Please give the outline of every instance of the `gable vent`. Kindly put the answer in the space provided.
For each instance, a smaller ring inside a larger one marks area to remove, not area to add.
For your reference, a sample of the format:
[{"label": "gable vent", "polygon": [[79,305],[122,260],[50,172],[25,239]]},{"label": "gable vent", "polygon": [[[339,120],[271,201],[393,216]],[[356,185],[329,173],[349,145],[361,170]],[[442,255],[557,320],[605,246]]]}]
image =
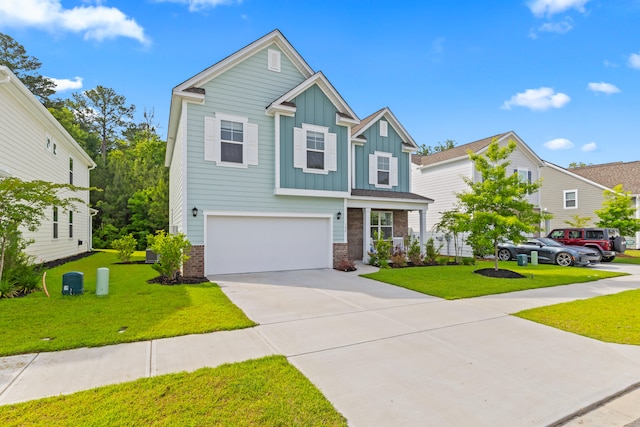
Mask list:
[{"label": "gable vent", "polygon": [[281,54],[280,52],[275,50],[269,49],[268,52],[268,69],[272,71],[279,72],[281,71]]}]

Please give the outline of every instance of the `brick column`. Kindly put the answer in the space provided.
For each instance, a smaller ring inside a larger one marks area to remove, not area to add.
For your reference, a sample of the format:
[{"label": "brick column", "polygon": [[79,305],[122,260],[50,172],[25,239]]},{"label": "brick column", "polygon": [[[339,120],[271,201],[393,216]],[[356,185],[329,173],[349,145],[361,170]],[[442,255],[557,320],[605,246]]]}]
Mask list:
[{"label": "brick column", "polygon": [[196,245],[191,247],[190,257],[183,266],[183,270],[182,275],[185,277],[202,277],[205,275],[204,266],[204,245]]},{"label": "brick column", "polygon": [[333,268],[337,268],[338,264],[343,260],[348,260],[348,243],[333,243]]}]

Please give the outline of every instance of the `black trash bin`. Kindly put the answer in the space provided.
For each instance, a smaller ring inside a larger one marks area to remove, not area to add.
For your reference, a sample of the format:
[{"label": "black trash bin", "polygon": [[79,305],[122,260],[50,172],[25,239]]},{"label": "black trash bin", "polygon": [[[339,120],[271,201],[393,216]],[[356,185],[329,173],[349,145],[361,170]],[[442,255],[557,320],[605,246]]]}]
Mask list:
[{"label": "black trash bin", "polygon": [[69,272],[62,275],[62,295],[80,295],[84,293],[84,274],[81,272]]}]

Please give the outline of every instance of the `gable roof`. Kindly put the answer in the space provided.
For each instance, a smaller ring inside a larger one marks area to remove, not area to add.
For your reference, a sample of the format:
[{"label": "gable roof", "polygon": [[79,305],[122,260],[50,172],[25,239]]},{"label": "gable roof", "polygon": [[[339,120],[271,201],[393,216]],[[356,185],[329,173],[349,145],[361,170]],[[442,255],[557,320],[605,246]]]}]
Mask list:
[{"label": "gable roof", "polygon": [[622,184],[624,190],[636,194],[640,194],[640,161],[634,161],[630,162],[615,162],[567,169],[571,172],[581,176],[611,189],[617,185]]},{"label": "gable roof", "polygon": [[537,156],[533,150],[513,131],[509,131],[504,133],[498,134],[490,137],[475,141],[443,151],[428,155],[416,155],[412,156],[412,163],[425,167],[445,162],[468,158],[468,151],[475,153],[483,153],[494,139],[500,141],[512,139],[516,140],[529,154],[540,167],[544,165],[543,160]]},{"label": "gable roof", "polygon": [[[7,92],[25,106],[28,110],[42,118],[51,128],[55,128],[64,138],[71,148],[75,150],[89,166],[92,169],[96,167],[96,163],[92,159],[78,143],[59,122],[8,67],[0,65],[0,86],[4,87],[8,87]],[[3,175],[8,175],[8,171],[4,170]]]},{"label": "gable roof", "polygon": [[409,147],[417,149],[418,145],[417,144],[398,120],[388,107],[385,107],[364,118],[360,123],[352,128],[352,138],[362,140],[363,142],[366,140],[362,134],[375,123],[383,118],[390,122],[392,127],[397,131],[402,139],[403,145]]},{"label": "gable roof", "polygon": [[270,104],[266,109],[267,113],[282,109],[289,111],[295,111],[296,105],[291,101],[305,91],[316,84],[324,94],[330,99],[332,103],[339,111],[340,117],[357,123],[360,121],[357,116],[335,88],[322,72],[317,72]]}]

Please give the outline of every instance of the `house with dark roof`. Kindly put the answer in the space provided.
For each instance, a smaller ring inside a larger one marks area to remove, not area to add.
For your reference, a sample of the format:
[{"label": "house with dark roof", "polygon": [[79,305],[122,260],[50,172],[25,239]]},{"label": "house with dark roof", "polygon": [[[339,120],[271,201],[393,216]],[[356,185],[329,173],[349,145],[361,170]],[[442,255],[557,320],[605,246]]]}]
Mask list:
[{"label": "house with dark roof", "polygon": [[[623,190],[630,192],[632,196],[632,203],[636,209],[636,218],[640,218],[640,161],[617,162],[566,169],[545,161],[546,167],[542,169],[542,175],[544,179],[542,194],[542,203],[549,213],[553,214],[545,228],[550,229],[567,226],[566,221],[571,221],[574,215],[584,218],[590,218],[588,226],[594,226],[599,219],[594,212],[603,207],[604,191],[611,190],[618,185],[622,185]],[[627,236],[627,248],[639,248],[640,232],[635,236]]]},{"label": "house with dark roof", "polygon": [[[532,182],[538,180],[541,176],[541,169],[545,164],[530,147],[513,131],[509,131],[429,155],[424,156],[412,155],[412,191],[419,194],[427,194],[435,200],[430,206],[426,216],[427,227],[429,231],[426,235],[441,241],[443,246],[442,253],[453,254],[453,243],[445,239],[444,234],[433,231],[433,227],[440,222],[443,212],[453,209],[457,200],[456,195],[469,189],[464,179],[470,179],[475,182],[481,179],[480,173],[476,171],[474,163],[469,157],[469,153],[481,154],[485,152],[492,141],[496,140],[502,146],[506,146],[510,140],[516,141],[516,149],[509,156],[510,167],[525,180]],[[528,200],[537,208],[541,209],[540,191],[528,196]],[[409,225],[412,230],[419,228],[419,219],[416,215],[410,214]],[[460,245],[465,255],[471,254],[471,249],[462,241]]]},{"label": "house with dark roof", "polygon": [[[367,260],[374,233],[402,241],[408,234],[408,211],[416,211],[423,224],[431,198],[411,192],[411,154],[419,147],[389,108],[383,108],[361,120],[324,74],[313,70],[280,32],[275,30],[176,86],[172,92],[165,164],[170,170],[170,231],[184,233],[191,243],[191,258],[184,267],[183,275],[194,276],[233,273],[334,267],[343,259]],[[417,229],[423,241],[426,227]]]}]

